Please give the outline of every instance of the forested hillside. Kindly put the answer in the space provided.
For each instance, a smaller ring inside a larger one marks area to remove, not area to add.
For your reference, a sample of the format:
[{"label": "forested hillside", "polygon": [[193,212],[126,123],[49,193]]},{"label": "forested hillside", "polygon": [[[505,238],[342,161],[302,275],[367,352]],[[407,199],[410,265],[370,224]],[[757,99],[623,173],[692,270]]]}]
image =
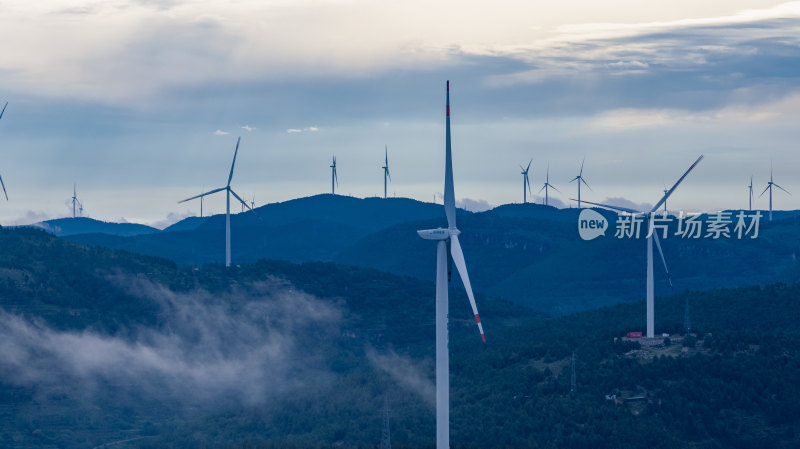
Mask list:
[{"label": "forested hillside", "polygon": [[[98,248],[85,248],[33,230],[0,230],[0,294],[2,335],[0,446],[90,448],[114,442],[117,447],[375,447],[380,438],[383,397],[387,394],[391,405],[392,440],[395,447],[431,447],[434,440],[433,387],[433,283],[367,269],[326,263],[261,262],[227,270],[217,264],[186,268],[164,260]],[[451,436],[454,447],[658,447],[796,447],[800,442],[796,417],[800,415],[800,377],[799,284],[692,292],[656,300],[656,330],[672,334],[655,348],[620,338],[644,325],[644,305],[639,301],[557,318],[547,318],[500,299],[477,297],[487,335],[487,344],[481,343],[462,290],[454,289],[451,301]],[[576,393],[570,394],[570,358],[576,357]],[[684,309],[688,300],[692,332],[683,336]]]}]

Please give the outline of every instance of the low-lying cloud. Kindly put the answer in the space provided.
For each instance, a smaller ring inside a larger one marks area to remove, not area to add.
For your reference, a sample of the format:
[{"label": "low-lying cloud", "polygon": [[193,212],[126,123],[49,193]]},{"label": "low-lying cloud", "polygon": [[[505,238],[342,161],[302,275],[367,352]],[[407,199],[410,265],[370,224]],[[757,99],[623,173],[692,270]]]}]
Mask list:
[{"label": "low-lying cloud", "polygon": [[436,398],[435,393],[435,385],[429,374],[431,370],[423,367],[421,363],[413,361],[410,358],[399,355],[392,351],[384,353],[380,353],[369,347],[366,352],[369,361],[373,367],[389,375],[392,380],[400,386],[420,396],[429,406],[434,407]]},{"label": "low-lying cloud", "polygon": [[316,338],[328,340],[337,335],[342,314],[335,306],[271,281],[248,286],[248,291],[216,295],[203,290],[176,292],[164,286],[142,279],[115,276],[114,281],[122,283],[131,294],[158,304],[159,313],[157,326],[125,329],[112,336],[91,330],[58,330],[41,321],[0,311],[0,375],[6,383],[46,390],[50,388],[66,388],[78,397],[91,398],[102,384],[119,387],[145,399],[165,400],[172,404],[218,403],[223,399],[246,403],[258,403],[275,394],[316,381],[325,376]]}]

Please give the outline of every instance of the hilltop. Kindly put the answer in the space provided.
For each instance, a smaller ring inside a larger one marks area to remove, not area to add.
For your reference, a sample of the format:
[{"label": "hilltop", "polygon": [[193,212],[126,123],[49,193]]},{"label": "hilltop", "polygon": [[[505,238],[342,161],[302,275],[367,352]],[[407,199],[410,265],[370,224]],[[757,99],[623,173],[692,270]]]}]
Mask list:
[{"label": "hilltop", "polygon": [[74,217],[48,220],[32,224],[30,226],[42,229],[57,236],[67,236],[85,234],[100,233],[126,237],[160,232],[158,229],[145,225],[133,223],[121,223],[107,222],[96,220],[86,217]]}]

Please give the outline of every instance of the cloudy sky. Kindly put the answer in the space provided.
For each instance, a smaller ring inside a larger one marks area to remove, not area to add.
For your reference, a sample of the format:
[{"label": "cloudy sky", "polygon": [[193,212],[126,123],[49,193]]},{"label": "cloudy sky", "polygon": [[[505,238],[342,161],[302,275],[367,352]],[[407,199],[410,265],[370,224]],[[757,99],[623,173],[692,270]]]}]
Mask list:
[{"label": "cloudy sky", "polygon": [[[551,183],[565,193],[553,195],[567,205],[577,186],[569,184],[586,156],[584,198],[598,201],[621,197],[637,203],[655,203],[664,185],[672,183],[701,153],[707,157],[670,200],[670,208],[692,210],[747,207],[747,187],[751,174],[758,194],[765,187],[773,160],[775,181],[794,194],[776,193],[776,209],[800,209],[800,3],[762,0],[693,1],[567,0],[558,2],[496,1],[253,0],[245,1],[177,0],[6,0],[0,3],[0,100],[10,103],[0,123],[0,170],[11,200],[0,205],[0,224],[14,224],[67,215],[74,181],[89,217],[107,220],[125,220],[159,225],[199,211],[199,204],[177,204],[178,200],[225,184],[237,136],[243,136],[233,186],[238,193],[261,204],[330,191],[330,158],[336,154],[341,193],[362,197],[381,194],[384,145],[388,145],[392,179],[389,194],[429,201],[443,188],[444,80],[451,79],[456,197],[493,205],[522,201],[520,166],[533,159],[531,179],[536,194],[549,164]],[[224,212],[224,196],[206,202],[206,212]],[[766,195],[755,204],[766,207]]]}]

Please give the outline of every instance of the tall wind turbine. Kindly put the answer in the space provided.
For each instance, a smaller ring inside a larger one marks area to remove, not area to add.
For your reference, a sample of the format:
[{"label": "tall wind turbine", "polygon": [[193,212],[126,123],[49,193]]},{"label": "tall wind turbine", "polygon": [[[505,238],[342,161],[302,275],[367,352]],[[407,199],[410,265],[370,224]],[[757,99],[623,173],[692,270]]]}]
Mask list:
[{"label": "tall wind turbine", "polygon": [[390,180],[391,182],[391,178],[389,170],[388,157],[388,144],[385,149],[385,165],[382,167],[384,171],[384,199],[388,198],[387,197],[387,177],[389,182]]},{"label": "tall wind turbine", "polygon": [[[2,180],[2,178],[0,175],[0,186],[2,186],[3,192],[5,196],[7,201],[8,201],[8,196],[6,190],[6,189]],[[8,102],[6,102],[2,109],[2,111],[0,111],[0,117],[1,119],[6,109]]]},{"label": "tall wind turbine", "polygon": [[77,217],[76,212],[76,204],[78,208],[79,211],[82,216],[82,212],[83,208],[82,204],[78,199],[76,193],[76,185],[74,182],[73,189],[73,197],[71,198],[73,211],[73,218]]},{"label": "tall wind turbine", "polygon": [[449,82],[447,80],[446,109],[446,152],[444,206],[448,229],[441,228],[416,231],[424,239],[437,241],[436,304],[436,421],[437,449],[449,449],[449,363],[448,340],[448,267],[450,259],[455,264],[465,288],[482,338],[485,343],[485,338],[470,283],[463,253],[458,237],[460,232],[456,227],[456,212],[453,179],[450,125]]},{"label": "tall wind turbine", "polygon": [[331,164],[330,167],[332,170],[332,195],[335,195],[335,186],[338,186],[338,179],[336,169],[336,158],[337,157],[333,156],[332,166]]},{"label": "tall wind turbine", "polygon": [[532,158],[526,168],[523,168],[520,164],[520,169],[522,170],[521,174],[523,175],[523,204],[527,203],[527,193],[530,192],[530,184],[528,175],[531,163],[532,163]]},{"label": "tall wind turbine", "polygon": [[[657,233],[654,229],[647,239],[647,273],[646,296],[646,323],[647,327],[646,338],[654,338],[654,291],[653,268],[653,241],[655,241],[671,287],[672,283]],[[647,214],[648,218],[662,205],[689,173],[705,156],[701,155],[685,172],[667,192],[662,197]],[[644,212],[622,207],[608,205],[584,201],[589,204],[613,210],[635,214],[645,214]]]},{"label": "tall wind turbine", "polygon": [[543,185],[539,192],[540,194],[543,189],[545,192],[545,205],[549,205],[548,194],[549,187],[550,188],[552,188],[558,192],[561,193],[560,191],[551,184],[549,182],[549,163],[547,167],[546,181]]},{"label": "tall wind turbine", "polygon": [[752,175],[751,178],[750,183],[748,187],[749,191],[749,211],[752,211],[753,188],[753,186]]},{"label": "tall wind turbine", "polygon": [[578,200],[577,198],[578,204],[578,208],[581,208],[581,183],[585,184],[590,190],[592,190],[586,182],[584,178],[582,177],[582,173],[584,166],[585,160],[585,156],[582,162],[580,171],[578,175],[569,182],[579,181],[578,182]]},{"label": "tall wind turbine", "polygon": [[[666,217],[667,211],[667,203],[666,198],[663,205],[664,207],[664,213]],[[669,190],[665,187],[663,191],[663,192],[665,195],[668,191]]]},{"label": "tall wind turbine", "polygon": [[773,210],[772,199],[772,194],[773,186],[778,188],[791,195],[790,193],[783,188],[777,184],[773,182],[773,176],[772,167],[771,165],[770,174],[770,180],[767,184],[765,189],[760,196],[761,197],[769,189],[769,220],[772,221],[772,214]]},{"label": "tall wind turbine", "polygon": [[240,142],[240,136],[237,139],[233,161],[231,167],[229,177],[226,186],[219,188],[179,201],[178,203],[186,202],[198,198],[213,194],[220,191],[226,191],[226,225],[225,229],[226,249],[225,263],[228,268],[231,263],[231,245],[230,212],[230,199],[231,193],[245,207],[250,209],[250,206],[238,195],[234,192],[230,186],[232,179],[237,155]]}]

